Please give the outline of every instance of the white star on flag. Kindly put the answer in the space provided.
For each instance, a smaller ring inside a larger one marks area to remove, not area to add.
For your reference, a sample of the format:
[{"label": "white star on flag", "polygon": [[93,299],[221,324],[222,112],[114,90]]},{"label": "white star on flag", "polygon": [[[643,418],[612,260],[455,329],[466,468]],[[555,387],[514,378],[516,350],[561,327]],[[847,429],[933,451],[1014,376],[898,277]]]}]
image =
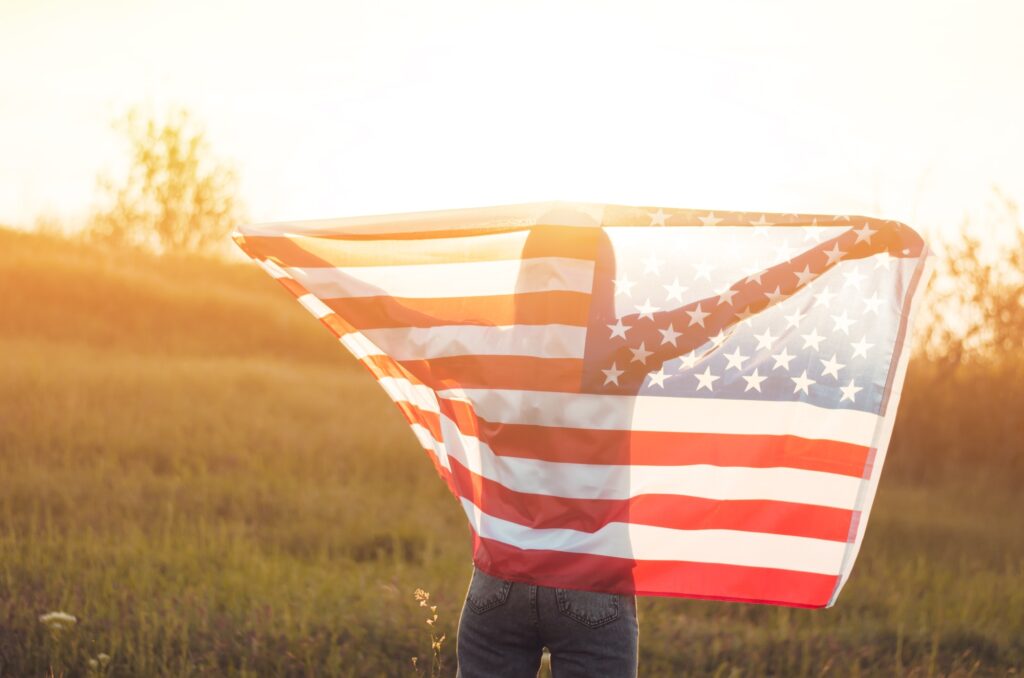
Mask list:
[{"label": "white star on flag", "polygon": [[652,386],[656,385],[664,389],[664,381],[672,375],[668,375],[664,372],[664,368],[660,368],[658,372],[651,372],[647,375],[650,380],[650,385]]},{"label": "white star on flag", "polygon": [[704,217],[700,217],[703,226],[716,226],[723,219],[715,217],[714,213],[710,213]]},{"label": "white star on flag", "polygon": [[613,281],[615,285],[615,295],[624,294],[627,296],[631,296],[631,289],[636,283],[630,281],[627,277],[623,275]]},{"label": "white star on flag", "polygon": [[775,338],[771,333],[770,329],[766,328],[762,334],[755,334],[754,336],[757,340],[756,350],[762,350],[760,349],[770,350],[774,342]]},{"label": "white star on flag", "polygon": [[681,303],[683,301],[682,297],[682,293],[688,290],[688,287],[680,285],[677,276],[670,285],[663,285],[668,294],[666,301],[677,301]]},{"label": "white star on flag", "polygon": [[718,304],[724,304],[726,303],[732,305],[732,299],[738,292],[737,290],[733,290],[729,288],[724,288],[726,289],[721,289],[716,292],[719,296]]},{"label": "white star on flag", "polygon": [[655,212],[650,214],[651,219],[650,226],[665,226],[665,220],[668,216],[663,210],[659,209]]},{"label": "white star on flag", "polygon": [[806,314],[801,312],[800,308],[796,308],[792,314],[784,316],[787,321],[787,328],[798,328],[806,316]]},{"label": "white star on flag", "polygon": [[676,346],[676,341],[678,337],[682,336],[682,334],[673,330],[673,325],[670,323],[667,328],[658,330],[663,335],[662,344],[670,343],[674,346]]},{"label": "white star on flag", "polygon": [[841,314],[830,316],[834,322],[834,331],[842,332],[845,334],[849,334],[849,328],[855,321],[849,317],[845,309]]},{"label": "white star on flag", "polygon": [[870,244],[871,236],[878,232],[870,228],[866,222],[861,229],[853,229],[857,236],[855,243],[865,242]]},{"label": "white star on flag", "polygon": [[740,370],[742,370],[742,363],[750,356],[745,356],[741,354],[738,347],[732,354],[725,354],[728,364],[726,369],[733,368]]},{"label": "white star on flag", "polygon": [[818,275],[809,271],[809,265],[804,267],[803,271],[799,271],[794,273],[798,279],[798,284],[802,286],[810,283]]},{"label": "white star on flag", "polygon": [[838,243],[835,243],[832,249],[824,252],[828,260],[826,265],[829,266],[833,265],[843,258],[845,252],[840,251]]},{"label": "white star on flag", "polygon": [[776,286],[775,290],[771,292],[765,292],[764,296],[768,299],[769,303],[773,305],[778,304],[786,295],[782,293],[779,286]]},{"label": "white star on flag", "polygon": [[694,311],[687,311],[687,314],[691,317],[690,326],[697,325],[704,327],[704,319],[710,315],[710,313],[702,312],[700,303],[699,303]]},{"label": "white star on flag", "polygon": [[616,324],[606,325],[611,330],[611,334],[610,338],[620,337],[626,340],[626,333],[630,328],[630,326],[625,326],[621,317],[617,319]]},{"label": "white star on flag", "polygon": [[864,299],[863,302],[865,306],[865,312],[875,314],[873,315],[878,315],[878,309],[885,301],[875,292],[871,298]]},{"label": "white star on flag", "polygon": [[711,374],[710,367],[707,367],[703,374],[699,374],[693,375],[698,379],[699,383],[697,389],[707,388],[709,391],[713,389],[713,382],[720,377]]},{"label": "white star on flag", "polygon": [[830,375],[838,379],[838,371],[844,367],[845,365],[838,363],[836,359],[837,355],[834,354],[831,359],[827,360],[821,359],[820,360],[824,368],[822,376]]},{"label": "white star on flag", "polygon": [[817,220],[814,219],[811,226],[804,228],[804,240],[816,243],[820,242],[824,228],[817,225]]},{"label": "white star on flag", "polygon": [[794,393],[799,391],[809,395],[808,387],[816,383],[814,380],[808,378],[806,370],[804,370],[800,377],[791,377],[795,384]]},{"label": "white star on flag", "polygon": [[652,351],[645,350],[645,342],[641,342],[638,348],[628,350],[632,351],[633,357],[631,362],[638,361],[642,364],[645,364],[648,357],[655,353]]},{"label": "white star on flag", "polygon": [[784,348],[779,354],[773,354],[772,357],[775,361],[775,365],[773,369],[781,368],[788,371],[789,367],[789,363],[795,356],[788,354],[787,350]]},{"label": "white star on flag", "polygon": [[751,375],[744,375],[743,378],[746,382],[746,386],[745,391],[754,390],[761,393],[761,383],[768,378],[765,376],[760,376],[758,371],[756,368]]},{"label": "white star on flag", "polygon": [[613,363],[610,369],[602,370],[606,377],[605,384],[612,383],[618,384],[618,377],[622,375],[625,371],[617,369],[615,364]]},{"label": "white star on flag", "polygon": [[814,295],[816,301],[814,305],[815,307],[822,306],[827,307],[831,304],[831,299],[838,295],[832,292],[831,292],[829,288],[824,288],[821,292]]},{"label": "white star on flag", "polygon": [[854,348],[853,357],[867,357],[867,350],[873,347],[875,345],[865,342],[866,337],[857,342],[851,345]]},{"label": "white star on flag", "polygon": [[851,402],[855,402],[855,395],[864,388],[855,386],[854,379],[851,379],[848,385],[840,388],[842,395],[841,401],[849,400]]},{"label": "white star on flag", "polygon": [[811,333],[807,334],[802,334],[801,336],[804,340],[803,349],[812,348],[816,351],[820,350],[820,344],[825,338],[825,337],[817,333],[816,329],[812,329]]},{"label": "white star on flag", "polygon": [[843,272],[844,281],[843,288],[850,286],[857,290],[859,290],[861,282],[866,278],[865,274],[861,273],[859,269],[851,269],[851,270]]},{"label": "white star on flag", "polygon": [[696,364],[698,357],[695,353],[691,352],[681,356],[681,360],[680,371],[692,369]]},{"label": "white star on flag", "polygon": [[648,318],[654,321],[654,313],[662,309],[650,304],[650,298],[647,298],[643,304],[635,306],[636,311],[639,313],[639,318]]}]

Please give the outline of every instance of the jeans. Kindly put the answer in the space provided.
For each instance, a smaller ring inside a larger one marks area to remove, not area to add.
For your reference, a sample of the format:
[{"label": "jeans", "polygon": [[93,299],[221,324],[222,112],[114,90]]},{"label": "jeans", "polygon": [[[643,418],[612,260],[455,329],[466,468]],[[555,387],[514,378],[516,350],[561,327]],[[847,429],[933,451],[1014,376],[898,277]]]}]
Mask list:
[{"label": "jeans", "polygon": [[475,566],[459,621],[457,640],[457,678],[535,678],[540,667],[543,647],[549,648],[552,678],[605,677],[637,677],[639,632],[635,596],[548,587],[504,580],[485,573]]}]

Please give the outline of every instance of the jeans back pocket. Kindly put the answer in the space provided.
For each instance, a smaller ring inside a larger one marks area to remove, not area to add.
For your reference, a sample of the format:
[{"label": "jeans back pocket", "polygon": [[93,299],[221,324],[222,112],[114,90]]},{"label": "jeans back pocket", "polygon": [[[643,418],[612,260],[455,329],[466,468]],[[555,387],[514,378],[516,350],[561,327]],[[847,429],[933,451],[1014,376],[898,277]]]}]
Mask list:
[{"label": "jeans back pocket", "polygon": [[467,605],[477,613],[482,613],[506,602],[511,588],[512,582],[488,574],[475,566],[467,594]]},{"label": "jeans back pocket", "polygon": [[594,628],[612,622],[620,616],[621,608],[620,596],[616,594],[570,589],[555,588],[555,591],[559,612],[564,615],[586,626]]}]

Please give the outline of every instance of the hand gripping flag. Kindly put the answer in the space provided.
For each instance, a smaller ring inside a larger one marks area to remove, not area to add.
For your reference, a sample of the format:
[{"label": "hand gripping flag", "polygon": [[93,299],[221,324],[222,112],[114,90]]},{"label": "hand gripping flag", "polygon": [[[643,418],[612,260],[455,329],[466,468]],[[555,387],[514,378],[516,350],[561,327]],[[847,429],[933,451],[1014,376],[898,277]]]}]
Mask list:
[{"label": "hand gripping flag", "polygon": [[640,595],[680,596],[813,607],[831,607],[850,573],[862,541],[891,433],[908,359],[908,330],[928,251],[919,235],[902,223],[852,216],[736,213],[569,203],[547,203],[247,226],[233,233],[236,243],[338,337],[392,398],[470,521],[475,565],[496,577],[548,586]]}]

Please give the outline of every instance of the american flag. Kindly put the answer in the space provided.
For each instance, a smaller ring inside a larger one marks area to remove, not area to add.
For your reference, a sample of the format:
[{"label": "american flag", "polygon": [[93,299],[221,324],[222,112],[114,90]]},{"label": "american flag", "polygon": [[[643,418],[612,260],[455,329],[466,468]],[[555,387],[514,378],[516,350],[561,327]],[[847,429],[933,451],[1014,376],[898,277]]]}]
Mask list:
[{"label": "american flag", "polygon": [[908,358],[908,329],[928,250],[916,232],[901,223],[856,216],[763,214],[560,202],[244,226],[232,234],[237,244],[338,337],[393,399],[469,520],[475,565],[496,577],[546,586],[629,594],[692,597],[808,607],[831,607],[848,578],[864,535],[894,421]]}]

